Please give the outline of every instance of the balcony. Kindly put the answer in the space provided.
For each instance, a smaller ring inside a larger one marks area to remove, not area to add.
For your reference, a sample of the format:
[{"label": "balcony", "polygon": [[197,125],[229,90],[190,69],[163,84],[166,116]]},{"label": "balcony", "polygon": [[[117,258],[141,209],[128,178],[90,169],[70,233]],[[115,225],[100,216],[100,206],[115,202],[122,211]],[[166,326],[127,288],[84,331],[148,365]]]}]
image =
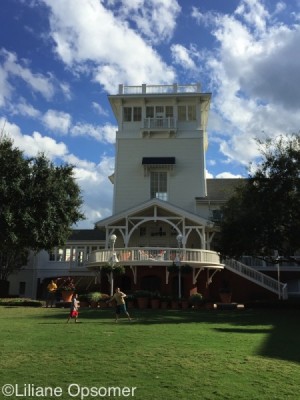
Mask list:
[{"label": "balcony", "polygon": [[115,254],[114,259],[115,265],[132,266],[154,266],[152,265],[166,266],[170,265],[178,257],[182,263],[187,263],[192,267],[197,268],[206,267],[204,268],[223,269],[223,264],[220,263],[220,258],[217,252],[206,250],[184,249],[149,247],[131,247],[129,248],[117,248],[113,251],[112,249],[98,250],[91,253],[89,259],[87,266],[90,269],[94,269],[108,264],[112,260],[113,254]]},{"label": "balcony", "polygon": [[177,120],[173,117],[167,117],[165,118],[145,118],[143,123],[143,127],[141,129],[143,136],[147,135],[156,134],[154,133],[165,132],[169,134],[167,135],[173,135],[176,133],[177,129]]}]

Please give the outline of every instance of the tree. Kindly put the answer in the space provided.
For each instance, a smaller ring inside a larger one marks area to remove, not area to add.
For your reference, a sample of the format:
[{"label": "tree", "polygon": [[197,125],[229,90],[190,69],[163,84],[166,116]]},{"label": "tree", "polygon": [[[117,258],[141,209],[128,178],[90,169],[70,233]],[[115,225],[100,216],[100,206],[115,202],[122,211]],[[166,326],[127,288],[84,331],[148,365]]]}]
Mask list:
[{"label": "tree", "polygon": [[236,189],[235,193],[229,200],[223,208],[223,218],[221,224],[221,231],[219,239],[219,251],[226,255],[232,256],[251,255],[264,258],[274,262],[278,262],[277,253],[284,259],[291,259],[293,254],[300,248],[300,135],[293,135],[288,137],[280,136],[276,141],[269,139],[264,142],[258,140],[261,156],[261,161],[254,172]]},{"label": "tree", "polygon": [[37,252],[43,249],[48,250],[64,244],[70,233],[72,225],[84,218],[80,210],[82,203],[79,187],[75,181],[73,174],[73,166],[67,165],[56,166],[42,154],[32,158],[25,158],[22,151],[13,147],[13,142],[5,137],[0,137],[0,279],[5,280],[12,271],[19,268],[26,263],[26,259],[30,250]]}]

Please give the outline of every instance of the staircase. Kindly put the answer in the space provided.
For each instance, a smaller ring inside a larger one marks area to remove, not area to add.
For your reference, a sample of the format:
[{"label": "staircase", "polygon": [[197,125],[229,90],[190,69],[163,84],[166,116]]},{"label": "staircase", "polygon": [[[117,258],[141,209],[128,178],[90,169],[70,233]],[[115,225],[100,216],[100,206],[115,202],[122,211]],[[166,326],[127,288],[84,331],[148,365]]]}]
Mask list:
[{"label": "staircase", "polygon": [[258,271],[257,270],[231,258],[225,258],[223,261],[225,268],[253,282],[278,295],[279,299],[286,300],[288,297],[287,284],[282,283],[275,279],[270,277],[265,274]]}]

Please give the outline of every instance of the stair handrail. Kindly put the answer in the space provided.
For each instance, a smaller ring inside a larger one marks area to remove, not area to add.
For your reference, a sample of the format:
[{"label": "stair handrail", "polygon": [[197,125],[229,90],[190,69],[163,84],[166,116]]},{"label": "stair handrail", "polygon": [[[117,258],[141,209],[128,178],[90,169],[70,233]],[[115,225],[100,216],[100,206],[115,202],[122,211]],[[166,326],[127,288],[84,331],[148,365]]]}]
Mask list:
[{"label": "stair handrail", "polygon": [[226,257],[224,259],[225,268],[228,267],[236,271],[241,275],[273,292],[274,293],[278,294],[279,299],[284,299],[284,300],[288,298],[287,285],[286,283],[283,283],[251,267],[250,267],[243,263],[232,258]]}]

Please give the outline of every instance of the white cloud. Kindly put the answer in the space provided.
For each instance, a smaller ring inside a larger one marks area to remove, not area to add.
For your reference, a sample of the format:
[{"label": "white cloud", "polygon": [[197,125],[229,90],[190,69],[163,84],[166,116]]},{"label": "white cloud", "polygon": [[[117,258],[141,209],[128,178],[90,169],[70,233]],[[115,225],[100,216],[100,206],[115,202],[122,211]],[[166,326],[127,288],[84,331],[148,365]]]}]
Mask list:
[{"label": "white cloud", "polygon": [[278,20],[284,7],[278,3],[275,5],[276,21],[272,20],[272,16],[260,0],[241,0],[234,14],[226,15],[214,13],[205,13],[195,8],[192,15],[198,23],[203,25],[205,21],[213,27],[212,33],[217,41],[217,47],[211,52],[199,53],[211,84],[212,98],[212,114],[213,118],[209,123],[210,135],[219,135],[220,151],[232,162],[239,162],[246,165],[259,155],[253,137],[263,138],[266,134],[272,137],[282,134],[299,131],[300,117],[298,111],[300,100],[300,93],[298,89],[300,85],[300,54],[298,50],[300,37],[300,24],[288,25]]},{"label": "white cloud", "polygon": [[91,137],[100,142],[111,143],[115,143],[115,142],[117,127],[113,125],[109,124],[108,124],[101,126],[96,126],[91,124],[81,123],[77,123],[76,125],[72,127],[70,131],[73,136],[87,136]]},{"label": "white cloud", "polygon": [[243,178],[242,176],[238,174],[236,175],[229,172],[223,172],[221,173],[216,175],[216,179],[228,179]]},{"label": "white cloud", "polygon": [[17,103],[11,104],[9,108],[10,108],[11,115],[12,114],[18,114],[32,118],[38,118],[40,115],[40,111],[33,107],[32,105],[27,103],[27,102],[24,98],[20,98],[20,101]]},{"label": "white cloud", "polygon": [[114,6],[114,10],[118,9],[116,16],[120,19],[126,20],[132,22],[136,25],[138,31],[143,35],[154,43],[167,42],[171,39],[176,25],[176,19],[181,9],[181,8],[176,0],[119,0],[117,9],[115,2],[109,4]]},{"label": "white cloud", "polygon": [[44,124],[49,130],[59,132],[57,133],[62,133],[66,134],[68,131],[71,125],[71,118],[70,114],[63,112],[49,109],[43,116],[42,119],[43,124]]},{"label": "white cloud", "polygon": [[[99,0],[67,0],[63,1],[51,0],[40,0],[49,6],[50,12],[50,22],[51,34],[56,46],[55,51],[64,63],[74,71],[80,73],[84,71],[94,74],[94,79],[105,87],[106,91],[113,92],[116,88],[116,83],[134,84],[144,82],[168,83],[174,81],[175,75],[174,71],[164,63],[158,53],[137,34],[134,30],[130,29],[129,24],[120,17],[113,15],[113,12],[105,8]],[[156,1],[156,9],[163,4]],[[166,1],[171,8],[172,2]]]},{"label": "white cloud", "polygon": [[172,45],[171,48],[172,56],[174,60],[174,62],[180,65],[185,69],[188,69],[195,70],[197,67],[195,63],[188,52],[190,51],[183,46],[178,44],[175,45]]},{"label": "white cloud", "polygon": [[101,105],[95,102],[92,102],[92,106],[94,110],[96,110],[97,113],[102,116],[107,116],[109,115],[108,111],[104,109]]},{"label": "white cloud", "polygon": [[41,74],[33,73],[31,71],[28,67],[24,66],[19,63],[16,55],[15,54],[4,49],[1,49],[0,56],[3,60],[3,64],[2,69],[7,72],[7,76],[13,76],[22,79],[24,83],[28,85],[33,91],[38,93],[42,95],[45,99],[49,100],[53,97],[54,93],[54,87],[51,81],[51,77],[47,77]]}]

